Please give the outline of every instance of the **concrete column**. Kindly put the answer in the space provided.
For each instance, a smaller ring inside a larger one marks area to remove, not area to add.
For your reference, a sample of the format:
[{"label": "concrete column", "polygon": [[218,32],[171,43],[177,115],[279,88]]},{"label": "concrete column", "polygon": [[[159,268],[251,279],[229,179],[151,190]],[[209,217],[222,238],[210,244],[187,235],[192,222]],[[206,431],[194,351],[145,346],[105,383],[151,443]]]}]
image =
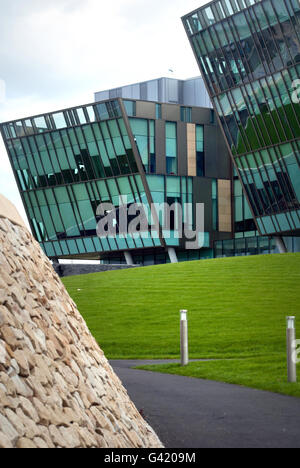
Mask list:
[{"label": "concrete column", "polygon": [[168,253],[171,263],[178,263],[178,260],[177,255],[175,249],[170,247],[169,249],[168,247]]},{"label": "concrete column", "polygon": [[291,383],[296,383],[297,381],[297,373],[296,362],[293,361],[294,343],[296,339],[295,330],[296,329],[288,329],[287,332],[287,352],[288,374],[288,382]]},{"label": "concrete column", "polygon": [[296,362],[293,355],[295,348],[296,335],[295,322],[295,318],[294,316],[291,316],[287,317],[287,355],[288,377],[288,382],[291,383],[296,383],[297,381],[297,373]]},{"label": "concrete column", "polygon": [[286,246],[282,237],[275,237],[276,245],[278,249],[280,254],[283,254],[288,253]]},{"label": "concrete column", "polygon": [[187,315],[187,311],[183,310],[182,309],[181,314],[180,330],[181,358],[181,366],[187,366],[189,363],[188,341],[188,328]]},{"label": "concrete column", "polygon": [[131,252],[127,251],[125,251],[124,254],[126,261],[127,265],[134,265],[134,264]]}]

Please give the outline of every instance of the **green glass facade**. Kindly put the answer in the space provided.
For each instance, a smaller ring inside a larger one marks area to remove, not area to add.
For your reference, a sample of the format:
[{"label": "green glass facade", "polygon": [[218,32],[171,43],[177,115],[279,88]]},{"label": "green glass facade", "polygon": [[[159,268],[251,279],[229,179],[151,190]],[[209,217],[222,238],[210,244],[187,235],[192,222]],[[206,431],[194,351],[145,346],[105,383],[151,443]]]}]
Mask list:
[{"label": "green glass facade", "polygon": [[167,174],[177,175],[178,171],[177,164],[177,124],[174,122],[166,122],[166,166]]},{"label": "green glass facade", "polygon": [[[293,99],[294,83],[300,76],[300,7],[299,0],[216,0],[184,17],[183,22],[218,117],[240,181],[242,185],[245,200],[241,194],[236,180],[236,205],[235,209],[236,223],[243,222],[245,226],[239,225],[240,233],[244,228],[251,232],[256,229],[249,229],[251,222],[249,207],[259,233],[263,235],[299,235],[300,225],[300,104]],[[248,227],[244,223],[249,220]]]},{"label": "green glass facade", "polygon": [[154,120],[135,118],[130,118],[129,120],[132,132],[135,139],[144,168],[146,173],[155,173],[156,171],[155,141],[155,122]]},{"label": "green glass facade", "polygon": [[[180,107],[154,103],[116,99],[1,124],[1,131],[33,233],[49,258],[101,259],[108,262],[121,261],[124,252],[131,252],[134,261],[151,256],[159,263],[168,258],[167,248],[175,248],[180,260],[212,257],[214,238],[225,238],[218,231],[218,217],[216,185],[218,176],[214,168],[208,177],[204,177],[206,164],[215,151],[208,146],[205,154],[205,135],[208,130],[214,132],[215,140],[223,138],[216,124],[211,123],[209,109],[191,108],[187,115]],[[101,217],[97,216],[97,207],[102,203],[111,203],[118,213],[125,196],[128,206],[137,203],[146,206],[148,226],[135,234],[123,234],[116,230],[116,235],[97,236],[97,224]],[[206,217],[203,247],[197,253],[185,251],[185,239],[179,237],[186,215],[188,215],[190,230],[194,227],[195,206],[197,202],[205,202],[208,213]],[[193,125],[194,132],[195,161],[198,173],[191,176],[188,166],[187,125]],[[172,207],[170,222],[166,230],[164,215],[159,209],[162,202]],[[149,205],[154,205],[160,223],[159,229],[150,231],[154,221]],[[218,174],[225,179],[231,178],[227,164]],[[182,225],[177,224],[179,205],[183,207]]]}]

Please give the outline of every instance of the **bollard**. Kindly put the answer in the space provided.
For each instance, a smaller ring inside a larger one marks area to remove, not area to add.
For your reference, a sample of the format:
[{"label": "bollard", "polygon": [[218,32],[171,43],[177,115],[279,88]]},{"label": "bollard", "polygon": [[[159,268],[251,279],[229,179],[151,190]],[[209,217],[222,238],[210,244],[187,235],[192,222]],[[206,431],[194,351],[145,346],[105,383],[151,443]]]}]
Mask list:
[{"label": "bollard", "polygon": [[181,366],[187,366],[189,362],[188,349],[188,333],[187,310],[181,310],[180,313],[181,320],[180,323],[181,346]]},{"label": "bollard", "polygon": [[295,383],[297,382],[297,378],[296,361],[293,356],[295,347],[296,338],[295,321],[295,317],[290,316],[288,317],[287,318],[287,356],[288,378],[288,382],[291,383]]}]

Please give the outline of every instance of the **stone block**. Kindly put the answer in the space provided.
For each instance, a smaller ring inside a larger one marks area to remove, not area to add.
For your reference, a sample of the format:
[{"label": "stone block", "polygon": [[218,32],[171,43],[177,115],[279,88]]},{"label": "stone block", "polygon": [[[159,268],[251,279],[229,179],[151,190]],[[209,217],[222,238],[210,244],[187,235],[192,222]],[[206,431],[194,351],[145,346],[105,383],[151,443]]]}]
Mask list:
[{"label": "stone block", "polygon": [[14,216],[4,218],[3,201],[0,196],[0,448],[89,448],[94,447],[101,448],[162,447],[159,439],[140,415],[94,339],[91,335],[85,322],[39,246],[30,234]]}]

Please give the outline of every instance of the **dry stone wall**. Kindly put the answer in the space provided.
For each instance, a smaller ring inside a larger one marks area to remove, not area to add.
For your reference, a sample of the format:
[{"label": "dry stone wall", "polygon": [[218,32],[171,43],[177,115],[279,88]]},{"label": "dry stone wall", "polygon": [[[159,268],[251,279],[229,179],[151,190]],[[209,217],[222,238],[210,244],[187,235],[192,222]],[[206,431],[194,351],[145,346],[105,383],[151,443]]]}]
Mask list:
[{"label": "dry stone wall", "polygon": [[0,448],[94,448],[155,448],[163,447],[156,434],[139,413],[96,342],[88,330],[87,326],[40,247],[25,227],[16,210],[0,195]]}]

